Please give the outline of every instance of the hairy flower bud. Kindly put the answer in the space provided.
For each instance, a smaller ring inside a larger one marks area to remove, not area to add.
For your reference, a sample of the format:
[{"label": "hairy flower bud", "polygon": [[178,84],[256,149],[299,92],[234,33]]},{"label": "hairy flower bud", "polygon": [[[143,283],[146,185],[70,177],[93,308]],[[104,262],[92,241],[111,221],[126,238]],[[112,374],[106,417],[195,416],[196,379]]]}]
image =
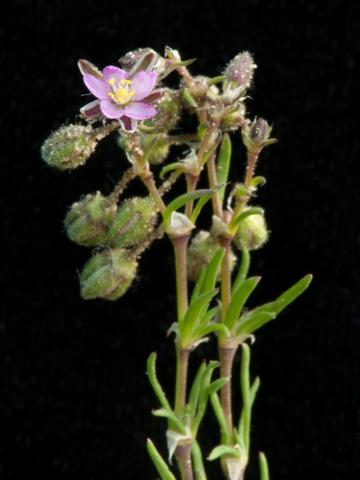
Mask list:
[{"label": "hairy flower bud", "polygon": [[72,124],[61,127],[50,135],[45,141],[41,148],[41,156],[46,163],[61,170],[71,170],[82,166],[95,150],[97,143],[97,137],[90,125],[86,126]]},{"label": "hairy flower bud", "polygon": [[[188,249],[187,268],[187,274],[190,281],[196,282],[203,268],[209,264],[219,246],[216,240],[206,231],[201,230],[191,241]],[[236,256],[231,252],[230,262],[231,260],[231,271],[236,263]]]},{"label": "hairy flower bud", "polygon": [[139,244],[146,239],[154,227],[157,215],[153,201],[148,197],[134,197],[123,202],[119,207],[113,222],[110,228],[107,238],[107,244],[114,247],[131,247]]},{"label": "hairy flower bud", "polygon": [[136,71],[144,70],[146,71],[155,70],[159,74],[163,72],[165,68],[165,59],[152,49],[148,47],[146,48],[141,48],[131,51],[127,53],[118,60],[122,68],[133,73]]},{"label": "hairy flower bud", "polygon": [[277,140],[274,138],[270,138],[272,128],[265,119],[261,118],[255,118],[251,125],[243,129],[242,133],[243,141],[248,151],[252,153],[258,153],[266,146],[276,142]]},{"label": "hairy flower bud", "polygon": [[254,71],[257,67],[254,61],[252,55],[248,51],[244,51],[235,56],[230,62],[223,73],[228,81],[233,83],[240,87],[244,90],[250,87],[254,75]]},{"label": "hairy flower bud", "polygon": [[180,118],[181,110],[182,106],[181,101],[181,95],[178,91],[167,88],[165,88],[158,90],[162,93],[160,100],[156,103],[157,115],[150,119],[144,121],[144,125],[158,131],[162,131],[166,132],[171,130],[175,128]]},{"label": "hairy flower bud", "polygon": [[235,235],[234,240],[235,243],[240,249],[242,244],[246,246],[247,249],[251,250],[255,250],[260,248],[268,241],[269,234],[265,220],[264,215],[260,214],[254,214],[250,215],[240,222],[238,229]]},{"label": "hairy flower bud", "polygon": [[144,152],[146,152],[148,148],[150,152],[146,160],[152,165],[157,165],[162,163],[167,157],[169,153],[169,143],[165,134],[146,134],[141,136],[141,145]]},{"label": "hairy flower bud", "polygon": [[80,274],[81,297],[85,300],[99,298],[107,300],[115,300],[124,295],[131,285],[136,275],[137,267],[137,263],[135,258],[129,256],[125,249],[108,249],[95,254],[85,265]]},{"label": "hairy flower bud", "polygon": [[116,206],[110,205],[106,198],[99,191],[94,194],[88,194],[79,201],[74,203],[70,208],[65,217],[64,222],[65,229],[69,239],[78,244],[84,246],[96,246],[105,244],[109,226],[115,216],[116,210]]}]

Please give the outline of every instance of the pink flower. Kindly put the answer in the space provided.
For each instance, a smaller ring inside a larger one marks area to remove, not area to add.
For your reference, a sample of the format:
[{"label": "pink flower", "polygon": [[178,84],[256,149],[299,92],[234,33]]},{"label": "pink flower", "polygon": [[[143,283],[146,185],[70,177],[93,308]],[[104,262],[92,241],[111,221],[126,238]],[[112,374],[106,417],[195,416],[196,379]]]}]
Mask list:
[{"label": "pink flower", "polygon": [[131,131],[135,129],[137,121],[145,120],[153,117],[157,114],[157,110],[151,104],[159,98],[161,94],[153,91],[157,81],[157,73],[154,71],[138,71],[131,76],[129,73],[115,66],[106,66],[101,73],[94,65],[84,60],[80,60],[78,64],[83,77],[83,81],[88,89],[97,99],[81,108],[81,113],[88,118],[104,115],[107,119],[115,119],[119,120],[125,129]]}]

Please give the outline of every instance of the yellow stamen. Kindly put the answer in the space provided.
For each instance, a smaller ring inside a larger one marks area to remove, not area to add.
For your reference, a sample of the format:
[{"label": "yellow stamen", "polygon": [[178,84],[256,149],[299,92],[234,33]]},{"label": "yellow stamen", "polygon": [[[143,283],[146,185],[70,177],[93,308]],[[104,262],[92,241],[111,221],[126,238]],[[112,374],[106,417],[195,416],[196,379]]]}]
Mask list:
[{"label": "yellow stamen", "polygon": [[116,103],[121,105],[125,105],[126,103],[130,102],[132,98],[135,94],[135,91],[131,87],[131,80],[125,79],[118,80],[116,85],[116,81],[114,77],[112,77],[108,80],[108,84],[111,86],[111,90],[112,91],[108,92],[108,96]]}]

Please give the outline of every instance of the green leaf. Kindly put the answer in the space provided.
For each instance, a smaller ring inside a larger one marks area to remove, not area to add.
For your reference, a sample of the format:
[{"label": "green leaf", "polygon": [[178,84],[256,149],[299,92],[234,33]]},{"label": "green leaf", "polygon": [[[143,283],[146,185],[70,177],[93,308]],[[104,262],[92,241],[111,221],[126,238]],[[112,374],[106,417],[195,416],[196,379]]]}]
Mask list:
[{"label": "green leaf", "polygon": [[248,249],[245,245],[242,245],[241,249],[242,253],[241,262],[238,272],[238,273],[233,284],[232,291],[232,295],[237,289],[241,283],[243,283],[246,278],[247,277],[250,264],[250,253]]},{"label": "green leaf", "polygon": [[251,277],[240,284],[237,288],[233,293],[231,301],[225,320],[225,324],[229,330],[232,330],[240,316],[242,310],[247,300],[259,282],[261,277]]},{"label": "green leaf", "polygon": [[278,314],[290,304],[306,290],[310,284],[313,277],[310,273],[301,279],[276,299],[275,301],[264,304],[252,310],[252,313],[257,313],[265,311],[267,312],[271,311]]},{"label": "green leaf", "polygon": [[207,291],[214,290],[216,282],[221,263],[224,255],[224,249],[219,248],[215,253],[210,263],[206,268],[206,272],[201,288],[202,293]]},{"label": "green leaf", "polygon": [[212,194],[212,189],[200,189],[202,190],[197,190],[183,194],[173,200],[166,208],[163,213],[163,221],[165,226],[168,226],[170,219],[172,213],[188,203],[190,201],[201,197],[202,196]]},{"label": "green leaf", "polygon": [[207,480],[207,478],[204,466],[201,450],[199,445],[197,441],[195,439],[192,444],[192,456],[194,469],[195,477],[196,480]]},{"label": "green leaf", "polygon": [[267,460],[265,455],[263,452],[259,452],[259,464],[260,476],[260,480],[270,480],[269,471]]},{"label": "green leaf", "polygon": [[213,194],[209,194],[200,198],[197,202],[193,210],[190,220],[195,224],[199,215],[200,215],[202,209],[205,205],[210,199],[212,195]]},{"label": "green leaf", "polygon": [[225,325],[217,323],[216,323],[205,326],[201,326],[197,329],[196,329],[194,333],[194,337],[200,338],[208,335],[211,333],[218,332],[220,333],[227,338],[231,335],[229,330]]},{"label": "green leaf", "polygon": [[258,214],[263,214],[264,212],[264,210],[262,208],[258,207],[252,207],[247,210],[246,210],[241,213],[233,220],[232,219],[231,225],[234,229],[237,228],[241,221],[242,221],[246,218],[251,215]]},{"label": "green leaf", "polygon": [[205,413],[209,397],[208,392],[208,388],[211,382],[212,374],[215,368],[219,367],[219,362],[215,361],[210,361],[206,368],[206,369],[202,377],[202,379],[199,398],[198,402],[197,411],[192,423],[192,430],[195,437],[199,428],[200,424]]},{"label": "green leaf", "polygon": [[226,77],[224,75],[220,75],[220,76],[213,77],[208,79],[208,85],[210,86],[224,81]]},{"label": "green leaf", "polygon": [[240,379],[242,398],[243,405],[241,413],[238,430],[243,444],[248,456],[249,452],[250,436],[251,414],[251,410],[252,404],[251,405],[250,380],[250,350],[249,346],[245,342],[242,345],[241,370],[240,368]]},{"label": "green leaf", "polygon": [[219,424],[221,433],[221,442],[225,444],[231,443],[230,442],[231,436],[227,426],[227,423],[226,418],[224,413],[218,396],[217,393],[212,393],[214,394],[210,395],[210,399],[214,412]]},{"label": "green leaf", "polygon": [[162,388],[157,378],[156,371],[156,360],[157,356],[154,351],[148,358],[147,363],[147,374],[151,385],[161,405],[166,409],[171,410],[170,405]]},{"label": "green leaf", "polygon": [[172,422],[172,425],[177,428],[180,433],[186,435],[186,428],[185,426],[172,411],[164,408],[159,408],[161,409],[153,410],[152,413],[153,415],[158,417],[165,418]]},{"label": "green leaf", "polygon": [[260,378],[258,377],[256,377],[250,389],[250,402],[252,407],[255,400],[256,396],[260,386]]},{"label": "green leaf", "polygon": [[212,298],[216,295],[217,291],[215,288],[214,290],[206,292],[200,295],[192,302],[187,310],[183,320],[179,326],[179,331],[180,343],[183,343],[190,338],[193,331],[199,324],[203,315],[206,311]]},{"label": "green leaf", "polygon": [[250,334],[254,332],[270,321],[276,318],[276,312],[267,312],[263,312],[251,313],[244,315],[245,319],[243,322],[241,318],[236,330],[236,335],[246,334]]},{"label": "green leaf", "polygon": [[147,441],[147,449],[150,457],[153,462],[155,467],[156,467],[157,471],[161,478],[161,480],[176,480],[175,476],[172,473],[153,443],[149,438]]},{"label": "green leaf", "polygon": [[259,186],[263,186],[266,182],[266,178],[262,176],[256,176],[251,180],[250,185],[255,188],[257,188]]},{"label": "green leaf", "polygon": [[198,105],[195,100],[190,93],[188,88],[186,86],[183,90],[183,98],[186,105],[192,108],[198,108]]},{"label": "green leaf", "polygon": [[174,162],[164,166],[160,172],[159,177],[163,180],[166,173],[170,172],[171,171],[184,168],[184,164],[183,164],[179,162]]},{"label": "green leaf", "polygon": [[222,377],[224,378],[220,378],[211,383],[209,387],[208,388],[208,393],[210,396],[212,395],[222,388],[229,380],[228,378]]},{"label": "green leaf", "polygon": [[206,326],[215,318],[219,311],[219,306],[215,306],[206,312],[203,316],[201,320],[201,324],[205,326]]},{"label": "green leaf", "polygon": [[238,448],[232,446],[224,445],[219,445],[212,450],[207,458],[210,462],[224,456],[232,456],[238,458],[240,458],[240,452]]},{"label": "green leaf", "polygon": [[194,416],[196,412],[200,391],[203,376],[206,370],[206,365],[204,361],[203,361],[200,366],[194,380],[190,391],[189,398],[189,413],[190,417]]},{"label": "green leaf", "polygon": [[[228,134],[225,134],[222,140],[219,150],[216,169],[217,179],[218,183],[222,183],[226,184],[228,180],[231,158],[232,149],[231,140]],[[224,186],[219,193],[222,202],[223,201],[225,190]]]},{"label": "green leaf", "polygon": [[198,297],[201,292],[202,285],[206,274],[206,268],[208,267],[203,267],[194,287],[193,290],[190,301],[190,304]]}]

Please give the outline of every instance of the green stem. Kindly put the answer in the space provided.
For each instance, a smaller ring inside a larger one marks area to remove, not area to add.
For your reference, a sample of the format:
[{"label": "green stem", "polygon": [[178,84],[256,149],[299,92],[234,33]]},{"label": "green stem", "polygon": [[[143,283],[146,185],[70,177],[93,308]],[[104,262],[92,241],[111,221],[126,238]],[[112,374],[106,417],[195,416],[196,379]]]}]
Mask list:
[{"label": "green stem", "polygon": [[219,191],[214,188],[217,186],[216,164],[215,163],[215,155],[211,155],[207,163],[207,170],[210,188],[215,190],[212,196],[213,210],[216,216],[221,219],[223,216],[222,204],[220,195]]},{"label": "green stem", "polygon": [[[229,379],[227,383],[223,386],[220,392],[220,396],[222,408],[224,413],[227,425],[227,429],[230,434],[230,437],[232,437],[233,427],[232,404],[232,386],[231,382],[232,378],[232,371],[233,363],[236,351],[236,347],[219,344],[219,359],[221,364],[220,367],[220,377],[225,377]],[[232,438],[229,439],[232,441]]]},{"label": "green stem", "polygon": [[186,401],[186,394],[187,378],[190,350],[181,348],[177,346],[176,351],[176,374],[175,397],[175,414],[182,415],[183,413]]}]

